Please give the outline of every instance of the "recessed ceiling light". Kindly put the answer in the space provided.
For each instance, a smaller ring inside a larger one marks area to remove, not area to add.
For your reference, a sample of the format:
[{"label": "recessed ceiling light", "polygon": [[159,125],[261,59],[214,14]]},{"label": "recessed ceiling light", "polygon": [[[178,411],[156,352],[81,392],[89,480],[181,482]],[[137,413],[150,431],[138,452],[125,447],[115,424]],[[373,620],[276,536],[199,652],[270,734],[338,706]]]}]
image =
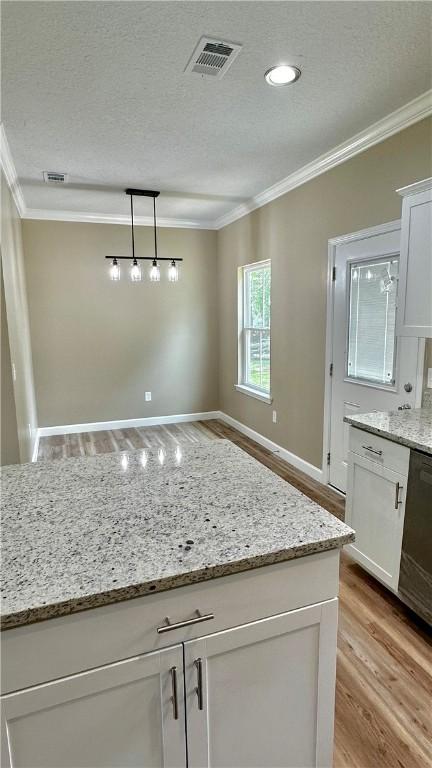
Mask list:
[{"label": "recessed ceiling light", "polygon": [[301,70],[297,67],[290,65],[279,65],[269,69],[265,74],[265,79],[268,84],[274,86],[282,86],[294,83],[301,76]]}]

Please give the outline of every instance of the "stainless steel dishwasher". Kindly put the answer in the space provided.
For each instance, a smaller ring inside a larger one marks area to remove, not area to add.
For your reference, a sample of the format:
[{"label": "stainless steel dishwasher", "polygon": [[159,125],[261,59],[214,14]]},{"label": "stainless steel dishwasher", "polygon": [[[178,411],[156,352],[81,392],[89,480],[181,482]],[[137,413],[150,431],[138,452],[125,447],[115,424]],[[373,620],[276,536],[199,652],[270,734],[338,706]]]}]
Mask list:
[{"label": "stainless steel dishwasher", "polygon": [[417,451],[411,450],[406,505],[398,590],[403,601],[430,624],[432,624],[432,457]]}]

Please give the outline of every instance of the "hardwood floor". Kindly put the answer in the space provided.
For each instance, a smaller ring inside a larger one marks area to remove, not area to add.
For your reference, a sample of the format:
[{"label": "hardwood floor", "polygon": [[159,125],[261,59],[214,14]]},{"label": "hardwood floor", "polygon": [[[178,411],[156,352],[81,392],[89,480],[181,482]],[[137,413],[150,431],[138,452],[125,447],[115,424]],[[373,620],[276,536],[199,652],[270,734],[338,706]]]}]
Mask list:
[{"label": "hardwood floor", "polygon": [[[425,768],[432,765],[432,646],[431,633],[424,623],[342,552],[341,565],[336,704],[334,768]],[[211,421],[41,438],[38,459],[47,459],[164,446],[225,438],[230,440],[339,518],[344,518],[344,498],[288,464],[279,457],[220,421]]]}]

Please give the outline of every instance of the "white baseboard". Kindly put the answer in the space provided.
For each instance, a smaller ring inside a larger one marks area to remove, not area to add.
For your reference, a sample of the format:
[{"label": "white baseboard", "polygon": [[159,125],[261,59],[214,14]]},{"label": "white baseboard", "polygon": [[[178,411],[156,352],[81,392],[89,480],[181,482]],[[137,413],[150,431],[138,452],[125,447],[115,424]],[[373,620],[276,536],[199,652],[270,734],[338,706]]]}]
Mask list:
[{"label": "white baseboard", "polygon": [[237,430],[274,453],[287,462],[319,482],[323,482],[323,474],[322,470],[280,446],[264,436],[221,411],[210,411],[197,413],[137,418],[112,421],[42,427],[38,428],[34,447],[32,461],[36,461],[37,457],[40,437],[65,434],[122,429],[133,427],[142,427],[176,423],[220,419]]},{"label": "white baseboard", "polygon": [[280,446],[269,439],[223,412],[219,412],[219,418],[226,423],[272,452],[277,453],[279,457],[317,481],[323,483],[323,473],[321,469],[311,464],[305,460]]},{"label": "white baseboard", "polygon": [[129,427],[142,427],[184,422],[189,422],[206,420],[219,418],[221,412],[217,411],[197,413],[149,417],[112,421],[42,427],[38,428],[38,438],[45,436],[98,431],[131,428]]},{"label": "white baseboard", "polygon": [[31,461],[33,462],[37,462],[39,447],[40,433],[38,428],[36,428],[35,431],[33,446],[32,452],[32,456]]}]

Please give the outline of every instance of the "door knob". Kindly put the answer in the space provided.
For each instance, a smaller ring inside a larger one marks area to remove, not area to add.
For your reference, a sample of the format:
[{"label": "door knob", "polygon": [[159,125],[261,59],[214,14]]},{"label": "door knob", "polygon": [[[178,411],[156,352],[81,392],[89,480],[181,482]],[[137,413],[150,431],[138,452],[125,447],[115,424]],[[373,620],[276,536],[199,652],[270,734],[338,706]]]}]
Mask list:
[{"label": "door knob", "polygon": [[409,382],[407,382],[404,386],[404,388],[405,392],[410,393],[412,391],[413,387],[411,383]]}]

